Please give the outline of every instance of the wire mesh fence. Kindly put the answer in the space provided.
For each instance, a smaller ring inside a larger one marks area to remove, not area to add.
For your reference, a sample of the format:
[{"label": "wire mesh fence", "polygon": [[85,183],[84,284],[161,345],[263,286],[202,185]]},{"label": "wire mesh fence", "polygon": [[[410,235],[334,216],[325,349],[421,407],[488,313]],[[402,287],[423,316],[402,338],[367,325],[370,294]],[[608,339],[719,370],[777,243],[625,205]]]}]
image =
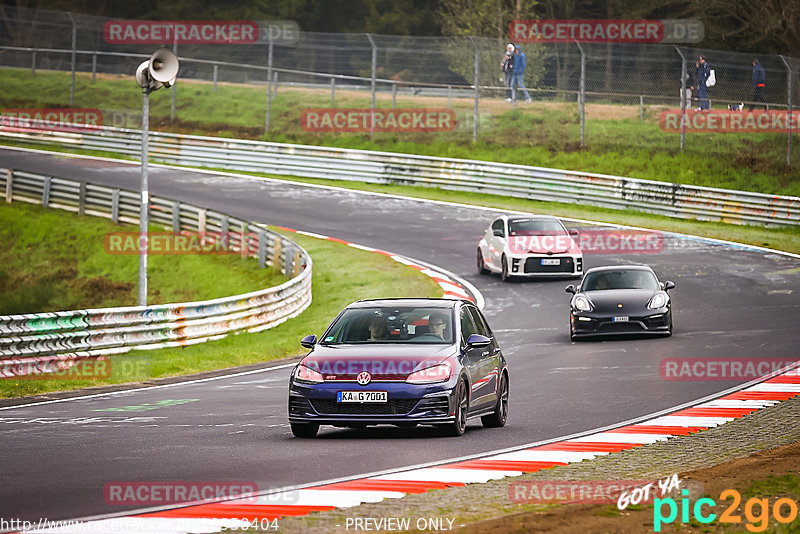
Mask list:
[{"label": "wire mesh fence", "polygon": [[[107,18],[52,11],[5,7],[0,10],[0,65],[7,76],[34,78],[53,71],[70,73],[70,78],[49,89],[47,106],[93,106],[98,94],[90,84],[97,81],[125,83],[131,96],[103,106],[105,125],[134,127],[140,119],[132,77],[137,65],[161,45],[176,51],[181,62],[178,84],[153,107],[156,127],[171,124],[186,127],[207,125],[203,131],[302,142],[354,136],[376,140],[389,139],[422,143],[484,143],[570,152],[587,147],[618,150],[688,150],[707,157],[735,157],[737,146],[756,147],[763,156],[791,164],[792,128],[772,128],[756,134],[686,128],[682,121],[682,134],[664,127],[664,112],[701,107],[706,99],[714,112],[752,106],[787,112],[798,99],[800,60],[778,56],[759,56],[766,75],[759,102],[754,102],[753,55],[656,44],[528,44],[520,47],[526,58],[524,74],[507,77],[501,67],[507,43],[503,40],[472,37],[428,37],[298,32],[293,43],[264,37],[250,44],[188,44],[181,42],[111,43],[104,34]],[[363,121],[363,112],[371,109],[428,110],[452,110],[451,120],[429,127],[422,116],[406,116],[411,127],[403,127],[403,117],[384,113]],[[704,53],[718,80],[706,95],[698,93],[697,61]],[[317,122],[308,120],[308,110],[340,109],[339,113],[316,114]],[[199,101],[216,95],[212,110]],[[7,97],[0,96],[3,108],[15,106]]]}]

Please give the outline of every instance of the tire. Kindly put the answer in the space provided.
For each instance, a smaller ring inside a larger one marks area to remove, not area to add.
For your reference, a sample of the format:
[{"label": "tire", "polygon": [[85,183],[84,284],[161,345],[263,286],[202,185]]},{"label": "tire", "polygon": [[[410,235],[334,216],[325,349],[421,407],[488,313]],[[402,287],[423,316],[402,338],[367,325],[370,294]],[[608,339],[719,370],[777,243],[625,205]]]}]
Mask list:
[{"label": "tire", "polygon": [[462,436],[465,432],[468,406],[467,389],[463,380],[461,380],[456,387],[456,391],[454,396],[455,402],[455,421],[442,427],[445,435],[455,437]]},{"label": "tire", "polygon": [[507,260],[505,255],[503,255],[501,261],[501,280],[504,282],[508,282],[511,278],[509,273],[508,270],[508,265]]},{"label": "tire", "polygon": [[493,413],[482,417],[481,421],[484,427],[491,428],[496,428],[503,427],[506,423],[508,412],[508,400],[509,386],[507,376],[503,373],[498,389],[499,393],[500,392],[495,409]]},{"label": "tire", "polygon": [[307,423],[290,423],[292,433],[295,437],[302,438],[312,438],[316,436],[318,432],[319,428],[319,424]]},{"label": "tire", "polygon": [[486,274],[490,271],[485,267],[485,262],[480,248],[478,248],[477,251],[477,266],[478,274]]}]

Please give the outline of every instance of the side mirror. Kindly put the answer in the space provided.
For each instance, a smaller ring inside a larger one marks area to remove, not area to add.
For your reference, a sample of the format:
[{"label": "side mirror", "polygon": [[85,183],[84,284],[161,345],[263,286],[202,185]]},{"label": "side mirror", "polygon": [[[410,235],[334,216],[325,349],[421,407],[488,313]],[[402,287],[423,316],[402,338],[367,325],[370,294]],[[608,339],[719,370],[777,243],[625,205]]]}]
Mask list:
[{"label": "side mirror", "polygon": [[580,233],[577,229],[570,229],[568,232],[571,237],[579,237]]},{"label": "side mirror", "polygon": [[483,347],[487,346],[491,343],[491,339],[485,336],[478,334],[471,334],[467,340],[467,345],[469,348],[478,347]]},{"label": "side mirror", "polygon": [[504,231],[500,229],[497,229],[493,230],[493,235],[497,237],[505,237],[504,232]]},{"label": "side mirror", "polygon": [[574,294],[576,293],[576,289],[574,285],[571,284],[565,287],[565,291],[568,293]]},{"label": "side mirror", "polygon": [[301,339],[300,344],[304,347],[309,349],[313,348],[317,341],[317,336],[312,334],[313,335],[308,335]]},{"label": "side mirror", "polygon": [[668,280],[664,282],[663,285],[665,291],[676,288],[675,287],[675,283],[671,281]]}]

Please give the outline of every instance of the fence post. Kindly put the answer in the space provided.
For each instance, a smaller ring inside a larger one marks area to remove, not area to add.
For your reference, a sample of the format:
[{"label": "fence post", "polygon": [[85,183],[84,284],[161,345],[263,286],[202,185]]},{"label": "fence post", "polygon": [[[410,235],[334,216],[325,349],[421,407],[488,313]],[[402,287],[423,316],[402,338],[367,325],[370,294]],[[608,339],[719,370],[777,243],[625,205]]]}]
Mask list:
[{"label": "fence post", "polygon": [[265,122],[265,134],[268,134],[270,129],[271,102],[272,96],[272,75],[273,53],[273,43],[271,37],[271,32],[267,31],[269,43],[268,45],[267,86],[267,104]]},{"label": "fence post", "polygon": [[451,100],[451,85],[448,85],[447,88],[447,107],[450,109],[452,109]]},{"label": "fence post", "polygon": [[258,264],[261,269],[266,268],[266,244],[267,238],[266,233],[261,229],[258,234]]},{"label": "fence post", "polygon": [[644,118],[644,111],[643,96],[641,95],[639,96],[640,104],[640,122],[643,122]]},{"label": "fence post", "polygon": [[371,81],[371,111],[370,134],[370,138],[372,138],[374,131],[375,122],[376,94],[376,81],[377,59],[377,48],[371,34],[365,34],[369,40],[372,47]]},{"label": "fence post", "polygon": [[13,169],[7,169],[6,191],[5,193],[6,203],[12,203],[13,197]]},{"label": "fence post", "polygon": [[687,105],[686,92],[687,70],[687,61],[685,56],[679,47],[675,46],[676,50],[681,57],[681,96],[680,100],[681,106],[681,127],[680,150],[683,151],[685,144],[686,122],[686,111]]},{"label": "fence post", "polygon": [[479,111],[479,70],[480,60],[479,49],[472,36],[469,36],[470,41],[475,51],[474,76],[474,101],[473,124],[473,143],[477,142]]},{"label": "fence post", "polygon": [[171,214],[172,224],[172,228],[174,234],[180,232],[180,206],[179,202],[175,201],[172,204]]},{"label": "fence post", "polygon": [[273,74],[273,97],[277,97],[278,92],[279,80],[279,72],[276,70]]},{"label": "fence post", "polygon": [[396,104],[397,88],[397,84],[396,82],[392,84],[392,109],[396,109]]},{"label": "fence post", "polygon": [[84,215],[85,211],[86,197],[86,182],[81,182],[79,186],[79,196],[78,215],[80,216]]},{"label": "fence post", "polygon": [[49,207],[50,195],[52,179],[51,175],[44,178],[43,188],[42,201],[42,206],[45,208]]},{"label": "fence post", "polygon": [[117,224],[119,217],[119,206],[120,190],[115,188],[112,192],[112,206],[111,217],[113,222]]},{"label": "fence post", "polygon": [[581,67],[580,76],[579,95],[578,102],[580,122],[580,147],[584,146],[585,136],[585,79],[586,55],[580,43],[576,42],[581,54]]},{"label": "fence post", "polygon": [[31,73],[32,77],[35,77],[36,73],[36,62],[37,52],[33,50],[32,54]]},{"label": "fence post", "polygon": [[331,105],[333,105],[335,101],[335,77],[331,77],[330,83],[331,87],[331,95],[330,97]]},{"label": "fence post", "polygon": [[792,83],[793,71],[783,55],[779,55],[787,69],[787,121],[788,125],[787,138],[787,165],[791,165],[792,135]]},{"label": "fence post", "polygon": [[93,84],[96,80],[97,60],[97,52],[96,49],[92,55],[92,82]]},{"label": "fence post", "polygon": [[214,63],[213,68],[213,92],[216,92],[217,88],[218,70],[218,65]]},{"label": "fence post", "polygon": [[76,64],[77,32],[77,25],[71,12],[66,12],[72,25],[72,34],[71,57],[71,75],[70,98],[70,107],[74,107],[75,82],[76,74]]}]

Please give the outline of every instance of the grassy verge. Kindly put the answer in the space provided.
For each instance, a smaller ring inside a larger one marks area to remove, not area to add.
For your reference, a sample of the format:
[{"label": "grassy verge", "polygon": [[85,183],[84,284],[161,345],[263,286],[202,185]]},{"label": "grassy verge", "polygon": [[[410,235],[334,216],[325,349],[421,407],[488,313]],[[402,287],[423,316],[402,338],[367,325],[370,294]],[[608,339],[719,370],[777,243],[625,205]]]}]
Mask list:
[{"label": "grassy verge", "polygon": [[314,260],[313,301],[311,306],[299,316],[265,332],[250,334],[231,335],[221,340],[183,348],[133,352],[112,357],[111,377],[102,380],[78,381],[38,379],[32,380],[0,380],[0,397],[13,397],[50,392],[187,374],[276,359],[301,354],[299,339],[309,333],[320,334],[333,318],[344,306],[356,299],[388,297],[441,297],[441,289],[429,278],[382,255],[359,250],[337,243],[291,234],[287,234],[308,251]]},{"label": "grassy verge", "polygon": [[[138,232],[137,228],[90,216],[81,216],[68,212],[18,202],[0,205],[0,315],[117,306],[137,305],[138,255],[109,254],[104,247],[104,236],[112,232]],[[254,259],[233,255],[151,255],[148,264],[148,302],[155,304],[201,300],[238,294],[280,284],[287,279],[274,269],[259,269]],[[151,231],[164,231],[153,225]]]},{"label": "grassy verge", "polygon": [[[166,90],[151,97],[151,127],[157,130],[308,144],[367,149],[515,163],[635,177],[706,186],[758,191],[771,194],[800,195],[800,171],[785,164],[786,136],[782,134],[688,134],[685,151],[679,151],[679,134],[662,132],[658,123],[658,113],[665,107],[649,106],[640,122],[638,106],[587,103],[586,146],[580,147],[575,103],[539,101],[513,109],[498,99],[481,99],[479,143],[472,144],[471,122],[473,101],[465,97],[449,100],[458,121],[454,131],[445,133],[379,133],[371,137],[363,133],[338,134],[307,132],[300,125],[301,112],[308,107],[366,108],[371,104],[368,92],[337,90],[335,104],[330,104],[330,90],[281,87],[272,103],[270,135],[264,135],[265,87],[239,84],[220,84],[215,92],[208,82],[182,80],[176,86],[176,120],[170,121],[170,99]],[[75,107],[102,108],[106,124],[139,127],[140,94],[128,76],[100,76],[94,84],[87,74],[78,74]],[[34,79],[26,69],[4,69],[0,71],[1,107],[17,108],[66,107],[69,96],[69,73],[40,71]],[[445,107],[448,101],[444,98],[398,95],[397,107]],[[378,95],[377,106],[390,107],[390,95]]]}]

